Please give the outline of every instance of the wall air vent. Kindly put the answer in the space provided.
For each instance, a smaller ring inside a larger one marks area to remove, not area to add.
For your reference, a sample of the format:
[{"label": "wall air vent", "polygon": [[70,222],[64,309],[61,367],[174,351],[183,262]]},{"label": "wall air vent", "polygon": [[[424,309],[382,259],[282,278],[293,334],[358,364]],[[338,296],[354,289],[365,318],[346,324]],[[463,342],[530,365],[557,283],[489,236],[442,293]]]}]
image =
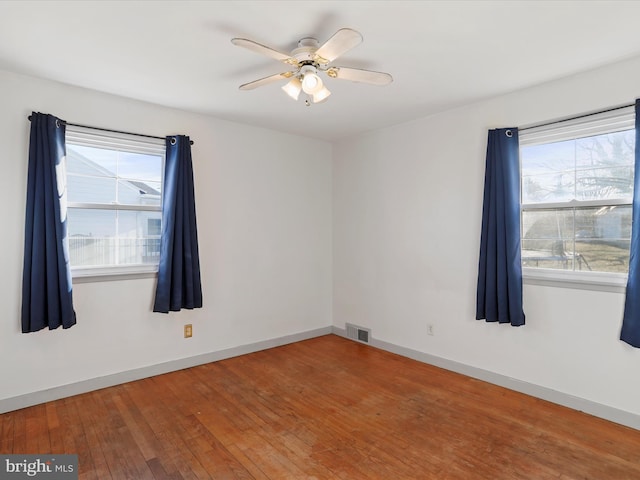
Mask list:
[{"label": "wall air vent", "polygon": [[346,323],[346,334],[347,338],[368,344],[370,341],[370,329],[363,328],[352,324]]}]

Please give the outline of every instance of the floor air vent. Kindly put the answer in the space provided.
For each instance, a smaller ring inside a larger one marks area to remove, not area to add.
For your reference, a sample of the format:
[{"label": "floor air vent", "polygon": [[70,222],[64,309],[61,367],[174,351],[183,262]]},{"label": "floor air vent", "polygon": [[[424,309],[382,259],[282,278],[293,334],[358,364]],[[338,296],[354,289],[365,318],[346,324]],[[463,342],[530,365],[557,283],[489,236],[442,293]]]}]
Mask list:
[{"label": "floor air vent", "polygon": [[352,324],[346,323],[346,330],[347,338],[358,341],[364,343],[370,343],[370,329],[366,329]]}]

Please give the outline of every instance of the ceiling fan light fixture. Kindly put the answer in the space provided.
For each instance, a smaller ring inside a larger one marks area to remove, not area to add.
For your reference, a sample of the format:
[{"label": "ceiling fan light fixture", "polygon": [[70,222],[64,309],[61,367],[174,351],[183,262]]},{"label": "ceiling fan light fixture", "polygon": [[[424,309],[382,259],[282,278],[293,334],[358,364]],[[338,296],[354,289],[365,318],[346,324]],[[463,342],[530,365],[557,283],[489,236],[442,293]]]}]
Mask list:
[{"label": "ceiling fan light fixture", "polygon": [[307,64],[308,65],[303,65],[300,69],[300,73],[302,77],[302,90],[307,94],[312,95],[320,91],[323,87],[323,82],[317,74],[317,70],[315,66]]},{"label": "ceiling fan light fixture", "polygon": [[320,103],[326,100],[331,94],[331,93],[324,85],[321,90],[314,94],[313,95],[313,103]]},{"label": "ceiling fan light fixture", "polygon": [[312,95],[320,91],[323,87],[323,83],[321,79],[317,75],[313,73],[309,73],[304,75],[302,83],[302,89],[308,94]]},{"label": "ceiling fan light fixture", "polygon": [[287,84],[282,87],[282,90],[293,99],[297,101],[299,96],[302,89],[302,83],[298,77],[293,77]]}]

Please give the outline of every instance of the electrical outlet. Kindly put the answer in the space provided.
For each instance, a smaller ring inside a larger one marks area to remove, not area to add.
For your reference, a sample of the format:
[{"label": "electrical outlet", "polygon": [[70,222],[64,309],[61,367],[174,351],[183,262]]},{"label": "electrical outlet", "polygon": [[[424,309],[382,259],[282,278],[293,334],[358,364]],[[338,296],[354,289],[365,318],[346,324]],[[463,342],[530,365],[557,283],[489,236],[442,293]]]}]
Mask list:
[{"label": "electrical outlet", "polygon": [[188,324],[184,325],[184,338],[191,338],[193,333],[192,324]]},{"label": "electrical outlet", "polygon": [[428,324],[427,327],[427,334],[431,336],[434,336],[434,328],[433,324]]}]

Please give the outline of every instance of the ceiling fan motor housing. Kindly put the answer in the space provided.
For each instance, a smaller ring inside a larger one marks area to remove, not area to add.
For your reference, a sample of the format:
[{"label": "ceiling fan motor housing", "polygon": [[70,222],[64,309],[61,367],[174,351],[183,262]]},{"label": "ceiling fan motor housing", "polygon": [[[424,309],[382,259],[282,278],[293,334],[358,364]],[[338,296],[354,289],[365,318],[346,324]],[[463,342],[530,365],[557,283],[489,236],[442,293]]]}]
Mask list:
[{"label": "ceiling fan motor housing", "polygon": [[299,63],[308,62],[313,62],[314,58],[314,54],[319,47],[319,43],[318,40],[312,37],[306,37],[298,41],[298,47],[292,51],[291,56],[296,59]]}]

